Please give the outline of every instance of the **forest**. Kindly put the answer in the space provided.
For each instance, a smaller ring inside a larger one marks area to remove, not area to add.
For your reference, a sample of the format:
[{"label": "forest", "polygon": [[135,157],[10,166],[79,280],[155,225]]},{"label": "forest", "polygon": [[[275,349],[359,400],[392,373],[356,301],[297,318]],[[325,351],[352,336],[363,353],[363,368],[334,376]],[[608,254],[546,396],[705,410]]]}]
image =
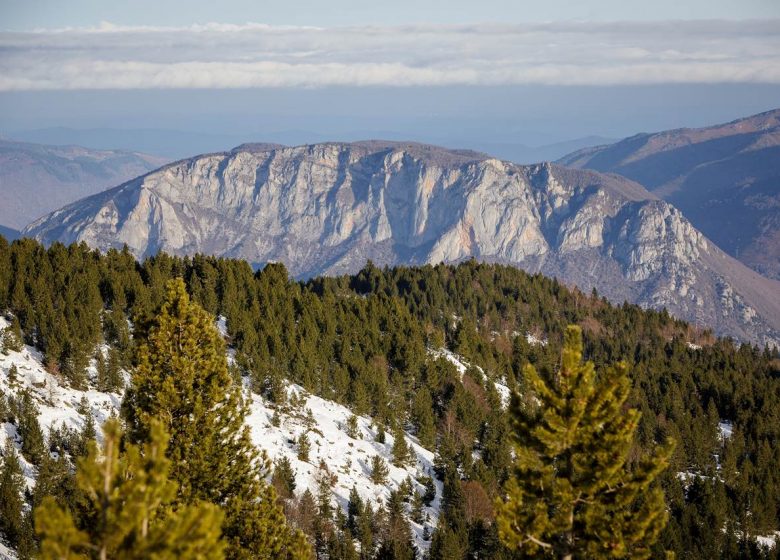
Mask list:
[{"label": "forest", "polygon": [[[656,480],[670,518],[648,554],[661,560],[671,550],[678,559],[778,558],[779,548],[759,547],[753,538],[780,529],[780,352],[719,337],[660,312],[608,301],[595,292],[585,293],[554,280],[507,266],[466,261],[456,265],[380,268],[369,262],[355,275],[295,280],[279,262],[255,270],[245,261],[203,256],[181,257],[159,254],[139,262],[125,249],[99,253],[82,244],[43,246],[27,238],[9,243],[0,237],[0,310],[13,324],[3,335],[3,345],[29,344],[42,351],[47,369],[75,388],[88,385],[87,365],[97,360],[99,390],[122,390],[124,369],[153,387],[157,338],[167,313],[189,313],[195,323],[226,317],[228,346],[235,351],[235,364],[223,372],[219,364],[208,370],[239,392],[243,380],[276,406],[290,406],[284,386],[291,381],[316,395],[348,406],[355,414],[366,415],[389,432],[406,429],[435,454],[436,476],[444,483],[439,527],[430,536],[430,558],[523,558],[499,538],[495,510],[514,471],[511,411],[502,406],[496,382],[521,396],[532,389],[524,372],[529,364],[544,377],[558,370],[568,325],[579,326],[583,339],[582,354],[601,372],[622,361],[631,380],[625,407],[638,410],[636,437],[629,451],[628,469],[641,469],[641,458],[671,439],[677,442],[667,468]],[[284,464],[259,465],[269,483],[261,488],[251,485],[245,472],[226,475],[252,495],[272,495],[277,509],[255,513],[259,524],[273,521],[300,557],[408,559],[418,557],[407,527],[417,502],[432,498],[398,491],[379,509],[352,498],[346,513],[313,495],[297,495]],[[14,422],[22,439],[21,453],[38,467],[39,484],[16,505],[10,503],[18,482],[13,450],[4,449],[0,485],[0,534],[26,558],[41,554],[41,520],[69,518],[74,528],[88,526],[94,510],[86,507],[75,464],[102,466],[94,445],[96,425],[82,434],[40,434],[30,402],[0,395],[0,421]],[[215,481],[208,478],[192,484],[188,497],[165,498],[181,505],[181,518],[165,519],[173,527],[186,528],[187,507],[226,521],[215,554],[245,558],[245,526],[238,522],[250,506],[239,502],[230,510],[237,490],[228,488],[217,498],[206,491]],[[169,434],[171,450],[177,443],[176,426],[158,427],[147,419],[151,407],[134,384],[121,425],[106,427],[106,441],[122,440],[121,468],[144,470],[141,450]],[[436,350],[445,348],[463,357],[470,367],[462,377],[451,363],[437,357]],[[184,475],[174,459],[163,470],[182,485]],[[183,279],[182,294],[171,296],[169,280]],[[239,455],[255,457],[242,440],[234,445]],[[224,355],[223,341],[206,339]],[[107,356],[95,352],[99,344],[108,344]]]}]

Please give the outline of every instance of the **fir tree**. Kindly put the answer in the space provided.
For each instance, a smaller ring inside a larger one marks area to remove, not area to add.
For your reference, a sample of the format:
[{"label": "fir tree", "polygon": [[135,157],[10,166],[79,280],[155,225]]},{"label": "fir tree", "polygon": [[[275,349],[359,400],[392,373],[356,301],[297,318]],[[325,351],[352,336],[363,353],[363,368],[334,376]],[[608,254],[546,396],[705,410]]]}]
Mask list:
[{"label": "fir tree", "polygon": [[173,511],[165,507],[176,495],[176,485],[167,478],[171,462],[165,457],[167,436],[159,424],[150,426],[150,440],[142,449],[131,445],[120,455],[121,432],[117,420],[109,420],[104,426],[104,446],[102,459],[94,440],[90,446],[88,456],[78,462],[77,483],[88,503],[86,518],[80,528],[70,511],[62,509],[51,496],[44,498],[35,515],[36,529],[41,538],[41,560],[69,558],[91,558],[103,560],[110,558],[142,559],[147,558],[174,559],[181,558],[222,559],[224,545],[219,539],[219,528],[222,514],[216,506],[204,503],[181,507]]},{"label": "fir tree", "polygon": [[630,391],[626,365],[620,363],[603,371],[598,377],[591,362],[582,363],[582,338],[578,326],[566,329],[560,370],[556,376],[541,375],[529,364],[523,371],[527,393],[524,403],[516,394],[512,403],[516,458],[513,476],[506,485],[506,500],[496,500],[499,537],[508,548],[526,553],[561,558],[646,558],[665,523],[667,515],[661,489],[649,486],[667,466],[672,449],[670,444],[630,471],[627,464],[639,418],[638,411],[623,409]]},{"label": "fir tree", "polygon": [[146,335],[138,342],[136,368],[122,408],[129,423],[131,441],[148,441],[152,423],[158,420],[171,435],[168,456],[171,460],[171,476],[178,486],[177,501],[186,504],[207,501],[221,506],[225,512],[224,535],[228,543],[227,558],[295,558],[308,554],[304,539],[287,527],[273,489],[262,481],[267,466],[253,445],[245,423],[246,407],[241,394],[241,387],[233,383],[227,364],[224,342],[215,326],[213,317],[191,301],[180,278],[167,283],[165,298],[156,318],[139,329]]}]

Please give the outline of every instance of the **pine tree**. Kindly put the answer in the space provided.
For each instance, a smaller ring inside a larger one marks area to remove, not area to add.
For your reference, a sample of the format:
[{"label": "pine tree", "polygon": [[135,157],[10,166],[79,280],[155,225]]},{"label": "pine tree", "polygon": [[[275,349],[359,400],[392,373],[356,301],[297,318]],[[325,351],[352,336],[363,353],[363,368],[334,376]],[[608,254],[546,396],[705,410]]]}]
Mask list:
[{"label": "pine tree", "polygon": [[176,485],[167,478],[171,463],[165,456],[167,435],[159,424],[150,426],[150,441],[141,448],[130,445],[120,454],[121,431],[117,420],[109,420],[104,426],[104,446],[102,459],[95,441],[91,443],[88,456],[78,462],[77,482],[88,503],[83,527],[79,527],[70,511],[62,509],[52,497],[45,497],[35,513],[36,529],[41,538],[41,560],[69,558],[91,558],[103,560],[110,558],[142,559],[147,558],[173,559],[182,558],[221,559],[225,545],[219,540],[219,530],[222,514],[216,506],[204,503],[181,507],[174,511],[165,507],[176,495]]},{"label": "pine tree", "polygon": [[309,462],[311,445],[308,437],[306,433],[302,432],[297,439],[297,457],[299,461],[305,462]]},{"label": "pine tree", "polygon": [[22,493],[24,489],[24,482],[23,473],[18,456],[11,440],[7,440],[0,467],[0,533],[11,547],[15,548],[19,543],[23,530],[23,504]]},{"label": "pine tree", "polygon": [[515,394],[512,404],[516,457],[513,476],[506,485],[506,501],[496,501],[498,530],[501,540],[508,548],[528,554],[561,558],[645,558],[666,522],[667,515],[662,490],[650,485],[667,466],[672,450],[670,443],[631,470],[626,465],[640,416],[637,411],[623,409],[630,389],[626,365],[621,362],[597,375],[591,362],[582,363],[582,337],[579,328],[571,326],[566,329],[560,370],[556,376],[541,375],[529,364],[523,371],[527,392],[524,402]]},{"label": "pine tree", "polygon": [[22,439],[22,445],[21,450],[23,455],[32,463],[37,466],[45,453],[44,437],[38,419],[39,411],[33,400],[30,392],[25,390],[17,400],[17,425],[19,433]]},{"label": "pine tree", "polygon": [[131,441],[148,441],[151,425],[156,419],[171,435],[168,456],[172,461],[171,476],[178,486],[177,501],[189,505],[203,500],[219,505],[225,512],[224,536],[228,542],[227,558],[297,558],[308,555],[304,538],[287,527],[273,489],[263,482],[267,461],[260,457],[252,443],[245,423],[246,409],[239,385],[234,384],[228,369],[224,343],[211,316],[189,299],[181,278],[167,282],[165,299],[156,317],[149,324],[141,326],[140,331],[144,334],[138,342],[137,363],[123,406]]},{"label": "pine tree", "polygon": [[359,427],[358,423],[358,419],[356,415],[352,414],[347,420],[345,427],[345,431],[348,437],[355,439],[361,439],[362,437]]},{"label": "pine tree", "polygon": [[402,467],[408,464],[411,460],[413,455],[406,440],[404,431],[400,425],[394,430],[393,437],[393,448],[392,446],[393,463],[395,466]]},{"label": "pine tree", "polygon": [[19,352],[23,349],[23,342],[20,325],[18,319],[14,317],[11,325],[4,328],[0,333],[0,349],[2,353],[7,355],[10,351]]},{"label": "pine tree", "polygon": [[370,477],[372,482],[377,485],[382,485],[386,482],[389,471],[386,461],[379,455],[374,455],[371,459],[371,472]]}]

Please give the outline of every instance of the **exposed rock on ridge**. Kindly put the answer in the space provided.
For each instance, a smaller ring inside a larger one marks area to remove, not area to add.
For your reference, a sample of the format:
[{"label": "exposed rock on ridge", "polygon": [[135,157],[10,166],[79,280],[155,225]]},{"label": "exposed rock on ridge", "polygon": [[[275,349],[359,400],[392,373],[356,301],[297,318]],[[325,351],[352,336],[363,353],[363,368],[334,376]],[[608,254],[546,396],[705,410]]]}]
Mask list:
[{"label": "exposed rock on ridge", "polygon": [[673,207],[626,179],[546,164],[519,166],[476,153],[407,143],[365,142],[349,144],[330,143],[290,148],[254,145],[184,160],[64,208],[28,226],[25,233],[48,243],[82,241],[102,249],[127,245],[139,258],[163,250],[177,254],[205,253],[244,258],[256,265],[282,260],[296,277],[343,273],[360,269],[368,257],[381,264],[454,262],[473,256],[483,260],[515,264],[529,270],[555,275],[588,291],[594,286],[610,299],[666,308],[679,316],[740,338],[764,342],[780,339],[780,284],[762,278],[719,251]]}]

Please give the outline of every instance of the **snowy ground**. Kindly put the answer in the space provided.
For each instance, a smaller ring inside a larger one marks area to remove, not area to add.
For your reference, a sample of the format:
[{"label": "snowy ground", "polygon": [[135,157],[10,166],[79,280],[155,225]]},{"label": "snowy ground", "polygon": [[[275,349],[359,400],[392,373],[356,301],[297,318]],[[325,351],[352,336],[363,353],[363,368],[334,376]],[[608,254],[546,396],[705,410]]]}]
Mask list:
[{"label": "snowy ground", "polygon": [[[353,413],[346,407],[306,393],[300,386],[289,386],[288,392],[306,400],[294,413],[280,413],[280,427],[274,427],[271,422],[275,408],[258,395],[253,394],[248,421],[254,442],[274,460],[283,456],[289,460],[296,474],[296,495],[308,489],[317,495],[317,480],[322,471],[319,465],[322,460],[330,472],[338,478],[332,490],[334,503],[346,511],[350,489],[356,488],[362,499],[375,504],[386,501],[392,489],[396,488],[410,476],[418,493],[424,493],[424,487],[416,480],[422,476],[435,477],[433,470],[433,453],[419,445],[413,436],[406,434],[407,443],[415,455],[414,463],[404,468],[392,466],[393,436],[386,431],[384,444],[376,442],[377,430],[371,419],[363,416],[358,417],[359,439],[352,439],[346,433],[346,422]],[[430,507],[424,509],[430,520],[422,525],[411,522],[417,547],[424,552],[430,545],[422,537],[425,524],[432,531],[436,524],[443,485],[436,480],[437,494]],[[381,456],[390,467],[386,485],[372,484],[370,461],[375,454]],[[306,433],[311,445],[308,463],[298,460],[296,442],[301,433]],[[307,427],[307,410],[311,410],[314,422],[311,428]]]},{"label": "snowy ground", "polygon": [[[249,394],[250,413],[247,419],[254,442],[273,460],[284,455],[289,459],[296,474],[296,495],[309,489],[316,495],[320,461],[323,460],[337,480],[333,488],[333,502],[346,511],[349,493],[354,485],[364,500],[377,504],[386,500],[391,489],[395,489],[410,476],[417,491],[423,492],[423,487],[417,480],[423,476],[435,477],[433,473],[433,452],[420,446],[414,436],[407,434],[407,441],[415,456],[414,462],[403,469],[392,465],[393,436],[386,431],[384,445],[376,442],[376,428],[368,417],[357,417],[361,439],[352,439],[345,432],[346,421],[353,414],[346,407],[305,393],[302,388],[293,385],[287,389],[305,401],[296,411],[280,412],[280,426],[274,427],[271,422],[275,407],[257,394]],[[87,419],[78,411],[81,400],[86,397],[87,407],[98,426],[113,415],[118,415],[122,395],[99,392],[91,388],[83,392],[67,387],[58,377],[47,372],[43,366],[41,353],[26,345],[21,352],[0,353],[0,389],[7,395],[16,395],[28,388],[40,411],[39,422],[45,435],[54,427],[64,426],[81,431]],[[416,544],[422,552],[430,545],[422,536],[426,524],[431,532],[436,523],[442,490],[442,484],[436,480],[437,494],[430,507],[424,508],[429,518],[423,525],[412,523]],[[370,462],[373,455],[380,455],[388,463],[389,473],[386,485],[374,485],[370,479]],[[309,462],[298,461],[294,440],[306,430],[311,446]],[[5,423],[0,426],[0,450],[10,438],[20,448],[20,442],[13,424]],[[27,484],[31,489],[35,485],[36,468],[20,456]],[[14,363],[19,371],[15,383],[10,384],[8,372]],[[0,545],[0,560],[10,554]],[[92,366],[88,373],[92,382],[95,378],[96,370]],[[307,426],[307,410],[311,410],[313,421]],[[223,320],[217,324],[222,334],[226,332]],[[0,316],[0,330],[9,324]]]}]

